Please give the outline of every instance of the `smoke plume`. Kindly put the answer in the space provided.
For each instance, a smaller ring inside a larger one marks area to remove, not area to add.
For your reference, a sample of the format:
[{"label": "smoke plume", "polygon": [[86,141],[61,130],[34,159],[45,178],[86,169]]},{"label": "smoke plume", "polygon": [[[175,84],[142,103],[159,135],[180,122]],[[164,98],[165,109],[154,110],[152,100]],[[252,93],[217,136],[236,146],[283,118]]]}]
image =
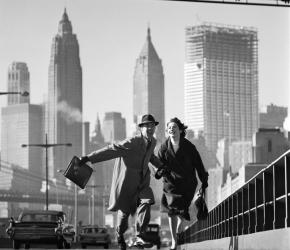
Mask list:
[{"label": "smoke plume", "polygon": [[58,107],[57,108],[59,112],[60,112],[62,117],[67,121],[67,123],[71,124],[75,122],[82,122],[82,114],[79,109],[69,106],[67,102],[63,101],[62,101],[58,103]]}]

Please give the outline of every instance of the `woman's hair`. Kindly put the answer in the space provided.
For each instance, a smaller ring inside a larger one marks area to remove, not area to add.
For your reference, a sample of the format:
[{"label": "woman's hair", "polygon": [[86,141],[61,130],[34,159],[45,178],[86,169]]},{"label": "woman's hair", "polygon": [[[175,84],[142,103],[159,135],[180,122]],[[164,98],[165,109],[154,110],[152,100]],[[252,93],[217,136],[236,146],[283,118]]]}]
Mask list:
[{"label": "woman's hair", "polygon": [[177,124],[178,127],[181,131],[181,135],[179,136],[184,137],[185,137],[186,133],[186,129],[189,127],[185,125],[176,117],[173,117],[175,118],[171,118],[168,122],[167,125],[167,127],[169,123],[174,122],[176,124]]}]

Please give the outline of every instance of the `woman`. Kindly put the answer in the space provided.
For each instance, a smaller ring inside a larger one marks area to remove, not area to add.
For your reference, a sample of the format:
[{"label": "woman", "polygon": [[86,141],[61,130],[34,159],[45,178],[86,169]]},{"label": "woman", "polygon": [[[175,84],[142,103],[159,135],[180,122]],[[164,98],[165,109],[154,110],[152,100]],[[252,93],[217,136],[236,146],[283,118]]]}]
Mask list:
[{"label": "woman", "polygon": [[183,220],[190,220],[190,218],[188,210],[194,196],[197,185],[196,170],[204,191],[207,186],[208,174],[203,165],[200,155],[194,145],[188,140],[185,137],[187,127],[177,118],[172,118],[167,124],[167,128],[168,138],[161,146],[158,153],[158,157],[166,167],[169,174],[163,175],[163,193],[161,201],[161,212],[165,212],[168,213],[170,231],[172,239],[171,250],[177,249],[177,234],[181,232],[181,229]]}]

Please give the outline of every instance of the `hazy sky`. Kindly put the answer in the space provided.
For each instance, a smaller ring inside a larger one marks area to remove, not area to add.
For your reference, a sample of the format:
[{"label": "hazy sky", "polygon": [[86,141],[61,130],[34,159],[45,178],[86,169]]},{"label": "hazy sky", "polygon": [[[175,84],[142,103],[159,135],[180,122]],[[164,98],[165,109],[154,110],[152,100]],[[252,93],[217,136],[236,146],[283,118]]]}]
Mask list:
[{"label": "hazy sky", "polygon": [[[77,36],[79,42],[81,63],[83,71],[83,116],[85,121],[91,122],[91,130],[94,125],[98,112],[102,121],[105,112],[114,111],[121,112],[127,121],[127,128],[132,122],[132,106],[133,78],[135,62],[145,42],[147,26],[150,25],[152,41],[162,62],[165,78],[165,112],[167,120],[175,115],[184,119],[183,96],[183,71],[185,48],[185,26],[207,22],[239,26],[256,27],[258,31],[259,47],[259,95],[260,109],[271,103],[278,105],[287,106],[290,112],[290,92],[289,83],[290,55],[289,8],[201,3],[148,0],[0,0],[0,91],[7,91],[7,73],[8,65],[14,61],[26,62],[30,71],[31,97],[31,103],[42,103],[43,95],[47,92],[48,78],[48,70],[52,38],[57,34],[58,24],[66,7],[69,18],[72,23],[73,31]],[[6,105],[6,97],[2,95],[0,103],[2,107]]]}]

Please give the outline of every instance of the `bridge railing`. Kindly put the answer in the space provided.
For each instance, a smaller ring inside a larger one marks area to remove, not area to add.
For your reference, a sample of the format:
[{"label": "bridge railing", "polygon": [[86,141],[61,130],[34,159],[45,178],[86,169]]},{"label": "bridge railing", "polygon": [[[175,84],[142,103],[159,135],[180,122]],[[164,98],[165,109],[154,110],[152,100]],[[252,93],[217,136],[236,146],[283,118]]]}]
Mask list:
[{"label": "bridge railing", "polygon": [[290,150],[289,150],[254,176],[240,188],[210,211],[207,219],[203,221],[197,221],[183,232],[182,243],[190,243],[221,238],[254,233],[263,231],[289,227],[290,224],[289,219],[290,210],[289,206],[290,188],[289,180],[290,172]]}]

